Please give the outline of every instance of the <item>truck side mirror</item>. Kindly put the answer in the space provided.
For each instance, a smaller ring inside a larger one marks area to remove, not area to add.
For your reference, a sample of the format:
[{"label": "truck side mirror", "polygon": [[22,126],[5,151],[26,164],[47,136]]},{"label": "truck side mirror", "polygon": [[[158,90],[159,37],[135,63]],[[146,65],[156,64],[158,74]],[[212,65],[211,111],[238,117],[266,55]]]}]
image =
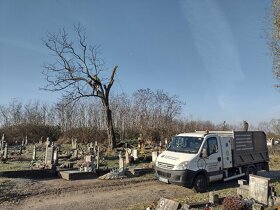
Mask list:
[{"label": "truck side mirror", "polygon": [[206,148],[203,148],[201,154],[202,159],[203,158],[207,158],[208,157],[208,153]]}]

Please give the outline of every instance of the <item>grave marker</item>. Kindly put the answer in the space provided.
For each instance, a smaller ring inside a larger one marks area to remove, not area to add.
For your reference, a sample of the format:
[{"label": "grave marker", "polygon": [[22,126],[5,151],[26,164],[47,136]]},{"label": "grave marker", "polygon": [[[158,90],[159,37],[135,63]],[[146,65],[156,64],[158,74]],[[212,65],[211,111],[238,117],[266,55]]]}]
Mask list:
[{"label": "grave marker", "polygon": [[36,146],[34,144],[33,149],[32,160],[35,161],[36,159]]},{"label": "grave marker", "polygon": [[54,165],[58,165],[58,150],[57,147],[54,151],[53,159],[53,163]]},{"label": "grave marker", "polygon": [[179,202],[178,202],[168,199],[161,197],[156,208],[156,210],[177,210],[179,207]]},{"label": "grave marker", "polygon": [[29,144],[28,143],[28,139],[26,134],[25,141],[25,145]]},{"label": "grave marker", "polygon": [[75,139],[73,140],[72,138],[72,149],[77,149],[77,139]]},{"label": "grave marker", "polygon": [[2,158],[7,159],[8,157],[8,144],[6,142],[4,152],[4,157]]},{"label": "grave marker", "polygon": [[73,155],[76,160],[78,157],[78,149],[76,149],[73,151]]},{"label": "grave marker", "polygon": [[54,151],[54,147],[50,147],[46,146],[45,162],[46,165],[52,165],[53,163],[53,157]]},{"label": "grave marker", "polygon": [[100,153],[100,148],[98,145],[97,149],[96,160],[96,169],[99,169]]},{"label": "grave marker", "polygon": [[125,164],[129,164],[129,158],[128,149],[126,149],[125,152]]},{"label": "grave marker", "polygon": [[119,170],[123,171],[124,169],[124,161],[122,157],[122,153],[120,151],[119,153]]},{"label": "grave marker", "polygon": [[262,177],[255,175],[251,175],[250,173],[249,182],[249,196],[254,199],[260,203],[267,205],[268,205],[268,197],[269,183],[270,179],[268,178]]},{"label": "grave marker", "polygon": [[132,155],[135,161],[136,160],[138,159],[138,153],[137,149],[133,149],[132,154]]}]

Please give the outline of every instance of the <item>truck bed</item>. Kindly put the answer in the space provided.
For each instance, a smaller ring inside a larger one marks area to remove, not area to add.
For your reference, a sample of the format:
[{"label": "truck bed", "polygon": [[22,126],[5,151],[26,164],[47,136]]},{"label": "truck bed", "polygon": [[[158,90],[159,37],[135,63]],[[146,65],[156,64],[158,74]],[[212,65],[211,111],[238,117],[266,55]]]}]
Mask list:
[{"label": "truck bed", "polygon": [[269,159],[267,146],[266,137],[265,133],[261,131],[234,131],[234,137],[232,140],[232,144],[233,166],[237,167],[245,165],[257,163],[262,162],[267,162]]}]

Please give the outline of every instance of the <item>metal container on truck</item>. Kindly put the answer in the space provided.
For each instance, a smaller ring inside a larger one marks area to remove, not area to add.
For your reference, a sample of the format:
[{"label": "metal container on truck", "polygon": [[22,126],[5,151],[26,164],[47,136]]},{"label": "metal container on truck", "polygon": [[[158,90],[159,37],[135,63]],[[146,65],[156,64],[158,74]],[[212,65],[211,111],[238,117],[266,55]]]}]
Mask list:
[{"label": "metal container on truck", "polygon": [[198,131],[194,133],[183,133],[176,136],[173,139],[166,150],[158,156],[155,166],[155,172],[158,179],[163,182],[177,184],[192,188],[192,187],[198,192],[205,192],[209,183],[212,182],[221,180],[226,181],[242,177],[248,178],[250,174],[255,174],[261,170],[269,170],[268,163],[269,159],[265,133],[261,131]]}]

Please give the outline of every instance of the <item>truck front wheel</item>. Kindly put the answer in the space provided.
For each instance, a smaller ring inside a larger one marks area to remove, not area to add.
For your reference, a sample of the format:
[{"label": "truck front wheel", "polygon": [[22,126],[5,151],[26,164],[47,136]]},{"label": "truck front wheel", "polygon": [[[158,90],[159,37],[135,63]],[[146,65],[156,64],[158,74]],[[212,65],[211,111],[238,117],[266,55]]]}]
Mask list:
[{"label": "truck front wheel", "polygon": [[197,192],[201,193],[206,192],[208,184],[206,177],[203,175],[201,174],[197,176],[196,177],[194,181],[193,188],[195,192]]}]

